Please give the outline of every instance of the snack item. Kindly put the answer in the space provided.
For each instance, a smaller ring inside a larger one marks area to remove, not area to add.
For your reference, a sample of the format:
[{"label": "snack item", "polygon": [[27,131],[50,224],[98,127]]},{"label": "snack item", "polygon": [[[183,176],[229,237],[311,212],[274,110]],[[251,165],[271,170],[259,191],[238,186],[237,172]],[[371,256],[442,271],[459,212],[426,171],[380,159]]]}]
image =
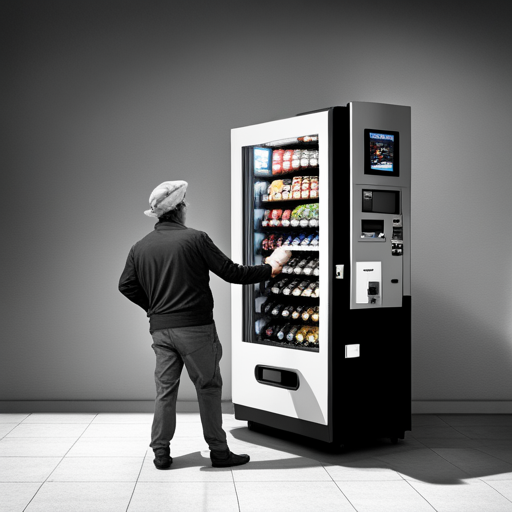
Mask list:
[{"label": "snack item", "polygon": [[269,219],[271,215],[271,210],[265,210],[264,213],[262,220],[262,227],[268,227],[269,225],[270,220]]},{"label": "snack item", "polygon": [[276,200],[281,200],[282,196],[283,182],[283,180],[275,180],[270,184],[269,191],[269,201]]},{"label": "snack item", "polygon": [[281,222],[282,210],[272,210],[270,215],[269,224],[270,226],[275,227],[279,227],[281,226]]},{"label": "snack item", "polygon": [[284,211],[283,212],[281,219],[281,222],[283,227],[289,227],[291,222],[290,221],[292,210],[289,209]]},{"label": "snack item", "polygon": [[288,172],[292,171],[292,159],[294,150],[284,150],[283,156],[282,167],[282,172]]},{"label": "snack item", "polygon": [[292,169],[293,171],[301,169],[300,168],[300,164],[302,152],[303,151],[299,149],[295,149],[293,153],[292,162],[291,161]]},{"label": "snack item", "polygon": [[283,149],[278,149],[273,151],[272,164],[272,174],[281,174],[282,172],[283,159],[284,151]]},{"label": "snack item", "polygon": [[285,179],[284,181],[283,179],[282,198],[284,200],[288,200],[292,198],[291,191],[292,184],[292,180],[290,179]]}]

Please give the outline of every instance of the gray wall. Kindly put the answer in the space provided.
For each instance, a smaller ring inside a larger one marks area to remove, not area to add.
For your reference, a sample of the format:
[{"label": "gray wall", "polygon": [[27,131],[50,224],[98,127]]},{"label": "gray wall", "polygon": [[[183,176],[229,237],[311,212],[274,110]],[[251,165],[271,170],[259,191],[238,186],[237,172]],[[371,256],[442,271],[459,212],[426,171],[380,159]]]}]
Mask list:
[{"label": "gray wall", "polygon": [[[154,227],[152,220],[143,215],[151,188],[168,178],[189,180],[190,225],[206,231],[226,253],[230,254],[229,145],[231,128],[295,115],[300,112],[359,100],[410,105],[413,113],[413,395],[416,411],[477,410],[486,402],[493,411],[512,409],[512,269],[510,136],[511,100],[511,32],[504,2],[494,2],[494,8],[452,7],[433,1],[420,8],[414,2],[302,2],[244,2],[58,1],[3,2],[2,100],[2,317],[0,360],[0,400],[153,400],[153,356],[145,314],[118,294],[117,282],[130,246]],[[224,399],[231,397],[230,356],[230,286],[212,276],[217,326],[224,345]],[[192,384],[184,377],[180,399],[194,400]]]}]

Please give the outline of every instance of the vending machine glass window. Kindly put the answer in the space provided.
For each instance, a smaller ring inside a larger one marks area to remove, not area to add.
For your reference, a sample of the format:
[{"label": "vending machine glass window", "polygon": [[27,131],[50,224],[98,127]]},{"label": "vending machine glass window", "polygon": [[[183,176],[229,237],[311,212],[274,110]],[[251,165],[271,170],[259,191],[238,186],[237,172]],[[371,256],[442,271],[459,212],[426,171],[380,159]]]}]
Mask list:
[{"label": "vending machine glass window", "polygon": [[244,296],[244,341],[292,349],[319,351],[319,238],[320,234],[319,223],[319,170],[318,159],[319,143],[317,134],[269,142],[243,148],[244,180],[244,224],[247,228],[244,234],[244,262],[249,265],[261,264],[278,246],[290,251],[292,255],[279,276],[268,281],[245,287]]}]

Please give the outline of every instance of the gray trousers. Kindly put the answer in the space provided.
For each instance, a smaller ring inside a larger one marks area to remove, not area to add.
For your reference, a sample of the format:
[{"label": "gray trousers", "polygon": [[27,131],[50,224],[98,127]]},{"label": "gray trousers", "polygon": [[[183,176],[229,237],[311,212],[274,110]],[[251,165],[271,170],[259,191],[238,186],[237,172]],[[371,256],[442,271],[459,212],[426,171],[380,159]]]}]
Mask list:
[{"label": "gray trousers", "polygon": [[218,338],[214,322],[208,325],[174,328],[156,331],[152,333],[153,342],[152,346],[156,355],[155,381],[157,394],[155,402],[155,411],[153,420],[150,446],[154,450],[168,447],[174,435],[176,426],[176,403],[181,373],[184,365],[196,389],[204,438],[211,450],[227,450],[226,434],[222,427],[222,415],[221,404],[222,382],[219,364],[222,354],[222,347]]}]

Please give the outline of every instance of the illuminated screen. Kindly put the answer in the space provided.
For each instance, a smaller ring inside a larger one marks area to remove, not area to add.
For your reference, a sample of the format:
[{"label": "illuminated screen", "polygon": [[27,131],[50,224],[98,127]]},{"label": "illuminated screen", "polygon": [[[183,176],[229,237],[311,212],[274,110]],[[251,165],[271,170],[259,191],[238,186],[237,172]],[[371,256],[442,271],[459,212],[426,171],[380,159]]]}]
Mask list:
[{"label": "illuminated screen", "polygon": [[369,132],[370,142],[370,167],[374,170],[380,170],[389,172],[393,172],[394,139],[394,135]]},{"label": "illuminated screen", "polygon": [[398,148],[399,136],[398,132],[393,132],[381,130],[377,130],[365,129],[365,174],[381,175],[386,176],[399,176],[399,167]]},{"label": "illuminated screen", "polygon": [[272,150],[269,148],[264,148],[254,147],[253,150],[253,161],[254,173],[257,175],[272,175]]}]

